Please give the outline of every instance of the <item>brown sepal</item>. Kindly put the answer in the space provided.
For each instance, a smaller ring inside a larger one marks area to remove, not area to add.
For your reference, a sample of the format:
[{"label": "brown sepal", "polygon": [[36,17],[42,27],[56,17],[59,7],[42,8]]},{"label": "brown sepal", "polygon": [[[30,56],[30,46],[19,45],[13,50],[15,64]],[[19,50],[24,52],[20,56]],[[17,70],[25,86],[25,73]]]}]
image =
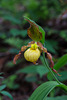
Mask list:
[{"label": "brown sepal", "polygon": [[47,49],[45,48],[43,48],[43,52],[47,53]]},{"label": "brown sepal", "polygon": [[51,69],[56,73],[57,73],[58,76],[62,76],[54,69]]},{"label": "brown sepal", "polygon": [[47,52],[47,58],[50,60],[52,60],[52,55],[51,54]]},{"label": "brown sepal", "polygon": [[24,51],[30,46],[22,46],[21,48],[21,52],[20,50],[19,54],[15,55],[14,60],[13,58],[13,63],[16,64],[16,62],[19,58],[23,51]]},{"label": "brown sepal", "polygon": [[37,43],[37,44],[42,51],[46,53],[47,53],[47,49],[43,47],[42,43],[38,42]]},{"label": "brown sepal", "polygon": [[21,49],[22,52],[26,50],[27,48],[27,46],[22,46]]},{"label": "brown sepal", "polygon": [[50,60],[51,64],[50,66],[55,73],[57,73],[58,76],[62,76],[60,75],[59,74],[54,68],[53,70],[54,64],[54,63],[52,59],[52,55],[51,54],[47,52],[47,58]]},{"label": "brown sepal", "polygon": [[15,55],[14,60],[13,58],[13,63],[16,64],[16,62],[20,56],[21,54],[19,51],[19,54]]},{"label": "brown sepal", "polygon": [[53,70],[54,63],[52,59],[50,60],[51,64],[50,66]]}]

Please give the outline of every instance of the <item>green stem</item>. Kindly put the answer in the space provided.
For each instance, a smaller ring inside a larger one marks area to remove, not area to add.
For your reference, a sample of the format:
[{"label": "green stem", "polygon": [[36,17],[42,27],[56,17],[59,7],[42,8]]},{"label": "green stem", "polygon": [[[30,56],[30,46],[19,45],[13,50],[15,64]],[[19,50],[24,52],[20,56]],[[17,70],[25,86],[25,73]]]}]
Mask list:
[{"label": "green stem", "polygon": [[60,84],[59,80],[57,78],[49,66],[48,67],[47,61],[46,61],[44,52],[43,51],[43,56],[44,62],[49,71],[57,82]]}]

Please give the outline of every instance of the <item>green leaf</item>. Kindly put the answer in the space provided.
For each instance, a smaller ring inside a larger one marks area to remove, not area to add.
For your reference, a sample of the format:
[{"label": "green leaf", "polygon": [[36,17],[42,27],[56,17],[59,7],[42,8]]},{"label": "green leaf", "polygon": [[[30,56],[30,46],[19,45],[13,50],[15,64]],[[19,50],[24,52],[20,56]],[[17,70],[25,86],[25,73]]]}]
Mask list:
[{"label": "green leaf", "polygon": [[1,87],[0,85],[0,91],[1,91],[6,88],[6,85],[2,85]]},{"label": "green leaf", "polygon": [[[56,77],[60,80],[58,81],[62,81],[62,82],[67,80],[67,74],[66,76],[67,72],[67,71],[63,71],[58,73],[62,76],[58,76],[56,73]],[[48,81],[49,80],[53,80],[53,77],[50,72],[47,74]]]},{"label": "green leaf", "polygon": [[20,48],[24,45],[27,45],[28,42],[30,42],[30,40],[22,40],[19,38],[9,38],[4,41],[4,42],[16,47],[20,49],[22,49]]},{"label": "green leaf", "polygon": [[64,84],[62,83],[58,86],[61,88],[66,91],[67,94],[67,86]]},{"label": "green leaf", "polygon": [[26,76],[25,79],[27,82],[36,82],[37,80],[37,79],[36,75],[32,74],[30,74]]},{"label": "green leaf", "polygon": [[4,33],[0,33],[0,38],[5,39],[6,38],[6,34]]},{"label": "green leaf", "polygon": [[[51,73],[49,72],[47,75],[48,80],[52,81],[53,79],[53,77]],[[60,75],[60,77],[61,77],[61,76]]]},{"label": "green leaf", "polygon": [[38,25],[39,29],[39,30],[42,34],[42,36],[41,43],[44,44],[45,40],[45,32],[42,27]]},{"label": "green leaf", "polygon": [[19,70],[16,72],[17,74],[20,73],[25,73],[29,74],[32,73],[37,74],[37,72],[40,76],[41,78],[44,74],[48,73],[48,69],[42,65],[30,65],[32,66],[28,66],[24,68]]},{"label": "green leaf", "polygon": [[50,81],[46,82],[39,86],[33,93],[29,99],[30,100],[45,100],[45,99],[50,92],[56,87],[60,87],[67,91],[67,86],[61,83],[60,84],[55,81]]},{"label": "green leaf", "polygon": [[44,43],[45,37],[45,33],[43,29],[32,20],[26,17],[24,17],[30,24],[30,26],[27,31],[28,34],[31,39],[35,41],[42,41],[40,42]]},{"label": "green leaf", "polygon": [[66,40],[67,42],[67,30],[62,30],[64,31],[60,31],[60,36]]},{"label": "green leaf", "polygon": [[12,48],[7,51],[13,54],[15,54],[16,52],[16,55],[19,51],[19,50],[15,48]]},{"label": "green leaf", "polygon": [[9,92],[5,91],[1,91],[1,95],[2,94],[9,97],[11,100],[13,100],[13,98],[11,94]]},{"label": "green leaf", "polygon": [[57,77],[61,82],[62,80],[62,82],[67,80],[67,71],[63,71],[58,74],[62,75],[59,77],[58,75]]},{"label": "green leaf", "polygon": [[20,86],[19,85],[15,83],[15,81],[17,77],[17,75],[12,75],[10,76],[2,82],[2,83],[6,84],[8,88],[12,89],[16,89]]},{"label": "green leaf", "polygon": [[58,48],[58,42],[53,40],[47,40],[45,41],[45,45],[47,49],[47,50],[55,54],[57,54],[56,50],[54,50]]},{"label": "green leaf", "polygon": [[49,71],[46,66],[38,66],[36,70],[37,70],[37,72],[40,76],[41,77],[49,72]]},{"label": "green leaf", "polygon": [[22,45],[23,47],[23,40],[22,40],[18,38],[9,38],[5,40],[5,43],[7,43],[20,49],[21,47]]},{"label": "green leaf", "polygon": [[67,64],[67,54],[66,54],[62,56],[54,66],[55,69],[57,70],[62,67],[66,64]]},{"label": "green leaf", "polygon": [[14,37],[20,35],[24,38],[27,36],[27,30],[21,30],[15,29],[11,29],[10,32],[10,34],[14,36]]},{"label": "green leaf", "polygon": [[30,100],[46,100],[43,98],[46,98],[49,93],[50,93],[52,89],[59,85],[56,81],[48,81],[50,82],[46,82],[39,86],[33,93],[29,99]]},{"label": "green leaf", "polygon": [[0,78],[3,78],[1,75]]},{"label": "green leaf", "polygon": [[52,97],[47,97],[47,99],[45,100],[67,100],[67,95],[65,95],[63,96]]},{"label": "green leaf", "polygon": [[13,67],[14,66],[13,61],[10,61],[6,63],[5,66],[8,67]]},{"label": "green leaf", "polygon": [[16,24],[21,24],[21,21],[13,16],[9,15],[8,16],[6,15],[2,17],[4,18],[3,19],[10,21]]}]

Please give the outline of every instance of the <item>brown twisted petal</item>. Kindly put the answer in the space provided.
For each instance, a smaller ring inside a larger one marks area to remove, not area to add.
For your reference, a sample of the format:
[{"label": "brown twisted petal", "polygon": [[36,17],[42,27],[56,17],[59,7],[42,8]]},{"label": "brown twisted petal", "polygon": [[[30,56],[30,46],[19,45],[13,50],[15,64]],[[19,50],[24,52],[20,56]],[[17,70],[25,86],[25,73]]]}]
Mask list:
[{"label": "brown twisted petal", "polygon": [[47,58],[50,60],[52,60],[52,55],[51,54],[47,52]]},{"label": "brown twisted petal", "polygon": [[58,76],[62,76],[54,69],[51,69],[56,73],[57,73]]},{"label": "brown twisted petal", "polygon": [[51,54],[47,52],[47,58],[50,60],[51,64],[50,66],[54,72],[58,74],[58,76],[62,76],[60,75],[59,74],[54,68],[53,70],[54,64],[54,63],[52,59],[52,55]]},{"label": "brown twisted petal", "polygon": [[43,52],[47,53],[47,49],[45,48],[43,48]]},{"label": "brown twisted petal", "polygon": [[53,60],[50,60],[51,64],[50,66],[53,70],[54,63]]},{"label": "brown twisted petal", "polygon": [[37,41],[37,45],[42,49],[43,49],[43,47],[42,43],[38,42]]},{"label": "brown twisted petal", "polygon": [[53,60],[50,60],[51,64],[50,66],[55,73],[59,76],[61,76],[54,68],[53,70],[54,64]]},{"label": "brown twisted petal", "polygon": [[46,53],[47,53],[47,49],[43,47],[42,43],[38,42],[37,43],[37,44],[42,51]]},{"label": "brown twisted petal", "polygon": [[16,64],[16,62],[20,56],[21,54],[19,51],[19,54],[15,55],[14,60],[13,58],[13,63]]},{"label": "brown twisted petal", "polygon": [[15,55],[14,60],[13,58],[13,63],[16,64],[16,62],[19,58],[23,51],[24,51],[29,47],[27,46],[22,46],[21,51],[20,50],[19,54]]},{"label": "brown twisted petal", "polygon": [[27,48],[27,46],[22,46],[21,49],[22,52],[26,50]]},{"label": "brown twisted petal", "polygon": [[53,70],[54,64],[54,63],[52,59],[50,59],[51,65],[50,66],[55,73],[59,76],[61,76],[54,68]]}]

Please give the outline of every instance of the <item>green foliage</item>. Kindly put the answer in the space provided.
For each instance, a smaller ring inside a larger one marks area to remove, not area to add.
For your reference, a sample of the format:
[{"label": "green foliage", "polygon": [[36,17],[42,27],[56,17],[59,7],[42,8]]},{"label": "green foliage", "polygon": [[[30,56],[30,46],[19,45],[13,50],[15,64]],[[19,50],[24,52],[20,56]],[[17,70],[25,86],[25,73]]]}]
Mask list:
[{"label": "green foliage", "polygon": [[[0,3],[1,3],[1,7],[3,7],[13,11],[15,9],[16,11],[15,7],[15,3],[19,3],[17,1],[19,0],[10,0],[12,1],[6,0],[1,0]],[[7,3],[6,4],[6,2],[7,2]]]},{"label": "green foliage", "polygon": [[0,37],[1,39],[5,39],[6,38],[6,34],[2,33],[0,33]]},{"label": "green foliage", "polygon": [[51,91],[51,90],[57,86],[59,86],[59,84],[55,81],[49,81],[51,82],[46,82],[39,86],[33,93],[29,99],[30,100],[45,100],[47,96]]},{"label": "green foliage", "polygon": [[[62,4],[57,0],[55,0],[55,3],[54,0],[46,1],[48,0],[41,0],[40,2],[37,0],[35,0],[33,3],[33,0],[30,1],[30,0],[27,1],[31,3],[27,3],[26,1],[27,0],[23,1],[22,2],[27,9],[27,12],[25,12],[26,15],[28,11],[28,17],[32,18],[34,20],[38,20],[39,18],[39,17],[46,20],[47,19],[51,18],[55,18],[58,14],[59,13],[62,11],[60,10],[64,10],[62,9],[66,7],[64,5],[62,8]],[[54,13],[54,14],[53,15],[53,13]]]},{"label": "green foliage", "polygon": [[[55,0],[55,3],[54,0],[46,1],[48,0],[40,0],[42,1],[34,0],[23,0],[25,1],[19,0],[21,1],[15,0],[10,0],[12,1],[6,0],[1,0],[0,3],[1,7],[8,10],[9,12],[10,10],[13,14],[14,15],[18,17],[19,18],[21,17],[19,16],[25,15],[33,19],[33,20],[37,20],[41,18],[47,20],[45,19],[54,18],[60,13],[62,13],[60,12],[66,8],[66,7],[64,4],[63,6],[59,0]],[[19,5],[21,4],[21,7],[27,8],[25,9],[20,9]],[[4,13],[3,10],[2,12]]]},{"label": "green foliage", "polygon": [[8,50],[11,54],[15,54],[16,53],[17,54],[18,53],[18,49],[14,48],[12,48]]},{"label": "green foliage", "polygon": [[0,91],[1,91],[6,88],[6,85],[1,85],[0,87]]},{"label": "green foliage", "polygon": [[[66,76],[67,71],[62,71],[58,73],[62,76],[60,76],[56,75],[56,76],[59,80],[60,81],[62,82],[67,81],[67,74]],[[49,79],[50,81],[53,80],[53,77],[50,72],[47,74],[48,81]]]},{"label": "green foliage", "polygon": [[60,32],[60,36],[67,41],[67,30],[64,30]]},{"label": "green foliage", "polygon": [[48,69],[42,65],[31,65],[26,67],[22,69],[21,69],[16,72],[17,74],[20,73],[24,73],[31,74],[29,73],[33,74],[37,74],[37,72],[40,76],[41,77],[48,72]]},{"label": "green foliage", "polygon": [[11,100],[13,100],[13,98],[9,92],[2,90],[6,88],[6,87],[5,83],[4,85],[1,85],[0,88],[0,94],[8,96]]},{"label": "green foliage", "polygon": [[44,44],[45,40],[45,32],[42,27],[41,28],[38,24],[39,28],[39,29],[42,34],[42,36],[41,43]]},{"label": "green foliage", "polygon": [[46,82],[39,86],[33,93],[29,99],[30,100],[46,100],[47,95],[56,87],[58,86],[59,87],[66,89],[67,92],[67,86],[63,85],[65,84],[60,83],[60,84],[55,81],[48,81],[50,82]]},{"label": "green foliage", "polygon": [[36,75],[30,74],[26,76],[25,79],[27,82],[37,82],[37,78]]},{"label": "green foliage", "polygon": [[11,94],[9,92],[5,91],[1,91],[1,94],[7,96],[12,100],[13,100],[13,98]]},{"label": "green foliage", "polygon": [[3,16],[3,19],[6,20],[10,21],[12,23],[17,24],[21,24],[21,21],[18,19],[17,19],[10,15],[6,16],[7,15]]},{"label": "green foliage", "polygon": [[22,36],[24,39],[27,35],[27,30],[21,30],[15,29],[11,29],[10,32],[11,35],[15,37],[18,36]]},{"label": "green foliage", "polygon": [[17,77],[17,75],[12,75],[10,76],[2,82],[8,86],[6,87],[9,87],[11,89],[16,89],[20,86],[19,85],[15,83],[15,81]]},{"label": "green foliage", "polygon": [[47,40],[45,41],[45,45],[47,49],[47,50],[55,54],[57,54],[56,49],[58,49],[58,42],[54,40]]},{"label": "green foliage", "polygon": [[24,45],[28,45],[26,44],[31,40],[27,39],[29,40],[22,40],[19,38],[9,38],[4,41],[4,42],[9,44],[17,48],[22,49],[20,48]]},{"label": "green foliage", "polygon": [[59,80],[63,82],[63,81],[67,81],[67,74],[66,76],[67,72],[67,71],[62,71],[58,74],[62,75],[59,77],[58,75],[57,77]]},{"label": "green foliage", "polygon": [[2,72],[1,71],[0,76],[1,80],[3,77],[1,75],[4,73]]},{"label": "green foliage", "polygon": [[20,49],[23,45],[21,44],[23,44],[23,40],[22,40],[18,38],[9,38],[4,41],[4,42],[16,47]]},{"label": "green foliage", "polygon": [[9,61],[8,64],[7,62],[5,66],[8,67],[14,67],[13,61]]},{"label": "green foliage", "polygon": [[45,100],[67,100],[67,95],[63,95],[65,96],[61,96],[51,97],[47,97],[47,99]]},{"label": "green foliage", "polygon": [[66,64],[67,64],[67,54],[66,54],[62,56],[54,66],[55,69],[57,70],[62,67]]}]

